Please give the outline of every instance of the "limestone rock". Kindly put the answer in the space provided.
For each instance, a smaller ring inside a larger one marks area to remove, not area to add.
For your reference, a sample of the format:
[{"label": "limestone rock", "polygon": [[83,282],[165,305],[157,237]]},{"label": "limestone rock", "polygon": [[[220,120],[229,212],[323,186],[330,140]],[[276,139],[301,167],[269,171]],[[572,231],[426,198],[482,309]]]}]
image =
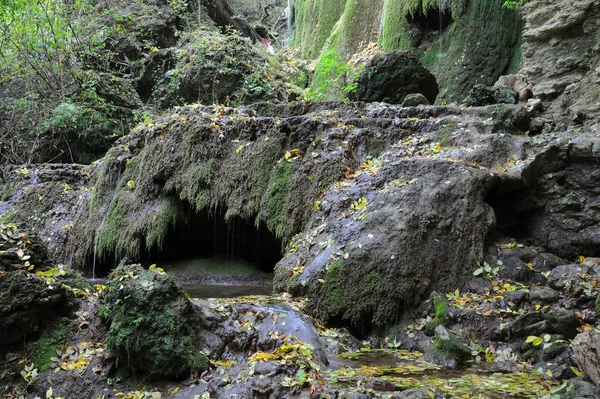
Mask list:
[{"label": "limestone rock", "polygon": [[550,106],[546,112],[549,116],[563,120],[566,124],[592,122],[598,114],[600,99],[597,95],[597,88],[600,80],[597,36],[600,32],[600,2],[596,0],[580,0],[576,1],[558,0],[542,0],[526,3],[522,10],[525,23],[523,34],[523,72],[531,84],[533,95],[541,99]]},{"label": "limestone rock", "polygon": [[600,385],[600,334],[591,332],[578,334],[573,342],[573,346],[576,360],[579,366],[587,377],[596,385]]},{"label": "limestone rock", "polygon": [[64,287],[58,282],[48,282],[40,277],[21,270],[17,271],[10,272],[0,277],[0,346],[23,342],[24,338],[33,336],[47,323],[58,317],[71,315],[80,303],[74,293]]},{"label": "limestone rock", "polygon": [[556,301],[559,297],[559,293],[553,289],[549,287],[541,286],[535,286],[530,289],[530,299],[536,303],[552,303]]},{"label": "limestone rock", "polygon": [[[318,315],[325,319],[340,318],[355,322],[366,319],[375,324],[384,324],[394,317],[399,308],[415,305],[434,289],[444,292],[455,289],[472,275],[472,270],[463,266],[483,251],[483,240],[493,223],[493,212],[480,198],[489,175],[451,163],[426,160],[411,160],[407,162],[394,162],[386,165],[374,176],[363,174],[357,184],[337,187],[326,192],[321,202],[328,205],[323,210],[324,220],[319,212],[306,231],[312,231],[314,242],[328,242],[327,248],[317,247],[286,256],[276,267],[276,289],[289,290],[295,295],[308,295],[312,300]],[[341,198],[363,198],[366,215],[351,224],[346,215],[353,204]],[[306,269],[301,277],[306,281],[306,287],[289,279],[299,259],[303,259]],[[404,175],[398,189],[374,190],[375,184]],[[336,255],[336,248],[345,248],[346,256]]]},{"label": "limestone rock", "polygon": [[469,106],[482,106],[496,104],[517,104],[519,96],[517,92],[511,88],[503,86],[490,87],[480,84],[473,85],[473,87],[468,96],[463,101],[464,105]]},{"label": "limestone rock", "polygon": [[507,75],[501,76],[498,80],[494,85],[494,87],[506,87],[510,88],[514,90],[518,93],[519,97],[519,101],[523,102],[529,100],[533,94],[529,83],[526,76],[522,74],[516,74],[512,75]]},{"label": "limestone rock", "polygon": [[367,63],[366,67],[357,80],[356,96],[359,101],[372,102],[385,102],[395,104],[402,103],[406,96],[413,93],[420,93],[431,103],[435,102],[439,89],[435,76],[424,67],[416,56],[410,53],[397,51],[393,51],[376,55]]}]

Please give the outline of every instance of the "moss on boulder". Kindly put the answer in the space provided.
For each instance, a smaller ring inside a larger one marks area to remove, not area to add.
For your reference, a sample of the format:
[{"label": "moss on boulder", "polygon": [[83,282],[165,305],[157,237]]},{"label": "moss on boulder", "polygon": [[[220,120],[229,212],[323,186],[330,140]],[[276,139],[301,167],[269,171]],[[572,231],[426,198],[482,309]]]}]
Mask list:
[{"label": "moss on boulder", "polygon": [[469,348],[461,342],[459,340],[454,334],[443,326],[440,325],[435,328],[435,335],[433,347],[434,352],[442,363],[450,367],[455,367],[459,366],[469,359],[471,358],[471,352]]},{"label": "moss on boulder", "polygon": [[358,100],[367,102],[380,101],[397,104],[402,103],[408,94],[420,93],[431,103],[435,102],[439,89],[435,76],[424,67],[416,56],[406,52],[394,51],[377,55],[367,63],[366,67],[357,80],[356,96]]},{"label": "moss on boulder", "polygon": [[159,269],[147,270],[138,265],[122,265],[113,271],[102,295],[99,313],[109,327],[106,340],[108,348],[114,351],[120,362],[127,365],[134,373],[151,377],[182,377],[190,372],[207,370],[207,358],[199,349],[196,342],[196,329],[199,324],[193,306],[182,289],[175,283],[173,279]]}]

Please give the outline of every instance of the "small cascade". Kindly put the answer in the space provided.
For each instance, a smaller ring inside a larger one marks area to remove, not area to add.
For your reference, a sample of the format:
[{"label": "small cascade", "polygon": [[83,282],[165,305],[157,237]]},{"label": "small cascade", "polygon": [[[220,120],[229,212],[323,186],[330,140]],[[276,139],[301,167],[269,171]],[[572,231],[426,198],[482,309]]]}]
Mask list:
[{"label": "small cascade", "polygon": [[439,18],[439,22],[440,42],[439,47],[441,52],[443,41],[443,37],[442,33],[443,27],[443,13],[445,12],[447,5],[447,0],[437,0],[437,5],[439,12],[438,11]]},{"label": "small cascade", "polygon": [[287,20],[286,35],[285,42],[287,43],[290,39],[292,35],[293,21],[293,7],[292,0],[288,0],[288,4],[286,12],[287,16]]},{"label": "small cascade", "polygon": [[98,236],[97,232],[95,233],[94,244],[93,260],[92,275],[92,279],[95,279],[95,277],[96,262],[97,254]]}]

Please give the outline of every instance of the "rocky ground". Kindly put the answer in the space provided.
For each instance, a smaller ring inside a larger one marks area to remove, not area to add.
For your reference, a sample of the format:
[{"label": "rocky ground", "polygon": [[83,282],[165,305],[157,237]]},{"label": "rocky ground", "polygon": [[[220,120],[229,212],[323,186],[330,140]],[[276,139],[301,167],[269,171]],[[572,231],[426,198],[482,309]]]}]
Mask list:
[{"label": "rocky ground", "polygon": [[[213,397],[370,397],[593,398],[600,392],[585,376],[596,383],[597,302],[599,274],[596,169],[600,145],[593,131],[556,131],[531,108],[504,104],[472,108],[419,106],[410,108],[360,103],[264,105],[239,110],[216,107],[184,107],[164,118],[138,128],[118,143],[103,160],[90,166],[28,166],[14,169],[5,183],[12,195],[1,207],[9,217],[35,233],[31,236],[11,224],[3,224],[0,283],[5,297],[2,321],[2,385],[7,397]],[[93,249],[124,250],[134,259],[151,242],[170,203],[193,200],[200,204],[223,201],[229,215],[260,219],[289,243],[275,270],[276,297],[193,300],[159,267],[119,266],[104,285],[90,287],[84,280],[74,284],[69,267],[57,267],[55,261],[88,263]],[[181,185],[188,174],[199,173],[200,187]],[[264,184],[239,185],[246,180]],[[244,170],[237,178],[230,172]]]}]

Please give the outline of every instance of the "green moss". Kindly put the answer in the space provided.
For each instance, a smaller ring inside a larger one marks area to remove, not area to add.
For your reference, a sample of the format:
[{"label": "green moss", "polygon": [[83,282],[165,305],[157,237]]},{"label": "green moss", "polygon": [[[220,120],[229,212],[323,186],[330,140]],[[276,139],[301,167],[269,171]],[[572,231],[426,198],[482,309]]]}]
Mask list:
[{"label": "green moss", "polygon": [[0,202],[7,201],[13,196],[15,192],[14,188],[13,188],[8,185],[4,184],[0,184]]},{"label": "green moss", "polygon": [[471,357],[471,352],[469,348],[461,342],[459,340],[454,333],[440,325],[435,330],[435,336],[433,346],[434,352],[441,358],[445,360],[455,361],[458,365]]},{"label": "green moss", "polygon": [[334,314],[341,312],[343,310],[344,290],[345,292],[344,282],[342,277],[343,269],[343,261],[340,259],[331,264],[326,274],[324,287],[323,288],[325,305]]},{"label": "green moss", "polygon": [[522,29],[522,21],[518,13],[503,7],[503,0],[474,0],[469,2],[467,7],[459,18],[453,11],[454,22],[444,34],[440,36],[438,41],[428,46],[427,52],[438,51],[438,57],[420,55],[426,58],[428,68],[434,73],[444,94],[441,102],[461,101],[475,84],[493,85],[498,78],[510,69],[514,69],[520,61],[519,49],[520,45],[519,40]]},{"label": "green moss", "polygon": [[600,295],[598,295],[595,302],[595,310],[597,314],[600,314]]},{"label": "green moss", "polygon": [[272,231],[280,238],[288,237],[290,233],[287,221],[288,216],[287,214],[289,199],[292,193],[294,169],[294,164],[283,161],[275,169],[266,193],[266,207],[268,216],[266,217],[267,227]]},{"label": "green moss", "polygon": [[43,329],[38,339],[27,346],[27,350],[28,356],[37,367],[40,373],[49,369],[53,362],[50,358],[57,357],[57,350],[66,343],[70,335],[71,329],[71,322],[67,319],[60,319]]},{"label": "green moss", "polygon": [[443,319],[447,312],[449,307],[449,304],[447,298],[443,295],[436,295],[434,299],[435,315],[435,319],[439,320]]},{"label": "green moss", "polygon": [[150,270],[145,270],[138,266],[121,266],[114,271],[107,284],[106,293],[101,303],[99,314],[107,323],[109,327],[106,340],[107,347],[115,353],[123,363],[127,364],[134,373],[162,378],[166,376],[182,377],[191,371],[202,371],[207,369],[207,358],[197,347],[195,341],[195,328],[196,318],[191,304],[184,293],[168,275]]},{"label": "green moss", "polygon": [[346,84],[346,74],[350,68],[339,55],[336,49],[330,49],[320,54],[313,77],[313,80],[309,89],[305,91],[304,99],[308,101],[325,100],[335,100],[341,97],[341,92]]},{"label": "green moss", "polygon": [[293,40],[293,44],[302,49],[302,54],[305,58],[312,59],[318,56],[330,35],[334,26],[338,21],[344,10],[346,4],[346,0],[294,0],[296,27]]}]

